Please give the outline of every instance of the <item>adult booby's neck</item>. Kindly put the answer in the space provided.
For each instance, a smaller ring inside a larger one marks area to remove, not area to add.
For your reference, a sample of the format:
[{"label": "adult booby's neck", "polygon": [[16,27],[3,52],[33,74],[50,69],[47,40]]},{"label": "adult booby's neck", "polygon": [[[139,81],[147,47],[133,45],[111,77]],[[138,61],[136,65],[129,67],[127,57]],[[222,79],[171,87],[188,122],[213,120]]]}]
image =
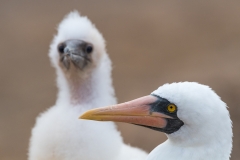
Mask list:
[{"label": "adult booby's neck", "polygon": [[[203,160],[201,159],[208,160],[229,160],[231,152],[232,146],[232,134],[231,129],[229,124],[229,127],[225,127],[221,132],[210,132],[213,129],[209,128],[209,133],[208,131],[202,132],[204,131],[198,130],[195,134],[195,136],[193,135],[182,132],[180,136],[180,134],[172,135],[168,135],[168,140],[156,147],[149,155],[147,159],[148,160],[159,160],[163,159],[168,160]],[[223,129],[221,125],[219,125],[219,128]]]},{"label": "adult booby's neck", "polygon": [[92,105],[87,108],[91,108],[97,105],[99,106],[104,105],[109,105],[109,103],[115,103],[114,92],[114,90],[112,86],[111,69],[111,62],[107,54],[104,54],[99,61],[97,65],[93,70],[88,73],[83,73],[83,77],[82,75],[77,75],[67,77],[60,68],[57,68],[57,83],[59,91],[58,96],[57,103],[61,103],[75,105],[86,104],[90,104]]}]

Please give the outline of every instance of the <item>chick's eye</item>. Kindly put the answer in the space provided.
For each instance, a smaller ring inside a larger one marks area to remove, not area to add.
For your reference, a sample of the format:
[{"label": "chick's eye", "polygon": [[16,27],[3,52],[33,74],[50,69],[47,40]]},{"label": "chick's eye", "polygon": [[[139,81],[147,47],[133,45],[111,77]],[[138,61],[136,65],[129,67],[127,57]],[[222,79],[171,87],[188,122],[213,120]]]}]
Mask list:
[{"label": "chick's eye", "polygon": [[62,43],[58,45],[58,49],[59,53],[64,53],[65,45],[66,44]]},{"label": "chick's eye", "polygon": [[86,52],[89,53],[91,53],[93,51],[93,47],[90,45],[89,44],[86,48]]},{"label": "chick's eye", "polygon": [[177,107],[173,104],[169,104],[167,107],[167,111],[171,113],[175,112],[177,109]]}]

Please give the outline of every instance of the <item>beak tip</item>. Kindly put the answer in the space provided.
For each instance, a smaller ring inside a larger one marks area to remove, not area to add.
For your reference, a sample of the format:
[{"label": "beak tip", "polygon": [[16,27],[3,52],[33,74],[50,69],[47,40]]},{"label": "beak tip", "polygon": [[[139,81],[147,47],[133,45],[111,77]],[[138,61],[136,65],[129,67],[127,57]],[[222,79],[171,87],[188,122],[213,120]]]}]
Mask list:
[{"label": "beak tip", "polygon": [[92,120],[97,120],[97,118],[94,113],[95,113],[94,110],[90,110],[85,112],[79,117],[79,119]]},{"label": "beak tip", "polygon": [[87,115],[85,113],[83,114],[78,118],[81,119],[89,119]]}]

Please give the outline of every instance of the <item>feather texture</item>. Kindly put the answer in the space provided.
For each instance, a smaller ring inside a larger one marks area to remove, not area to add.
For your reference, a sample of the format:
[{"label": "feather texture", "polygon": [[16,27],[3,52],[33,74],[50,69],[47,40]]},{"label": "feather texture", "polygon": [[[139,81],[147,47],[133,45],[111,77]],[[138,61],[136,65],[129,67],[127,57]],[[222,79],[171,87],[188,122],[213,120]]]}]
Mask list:
[{"label": "feather texture", "polygon": [[[87,17],[80,16],[78,12],[74,11],[67,15],[59,25],[57,34],[54,38],[50,47],[49,56],[53,66],[55,67],[57,75],[57,86],[59,90],[57,97],[56,104],[43,113],[37,118],[36,123],[32,131],[32,135],[30,141],[28,160],[33,160],[106,160],[139,160],[144,159],[147,155],[145,152],[137,148],[124,144],[119,131],[117,131],[115,124],[111,122],[102,123],[98,122],[81,120],[77,118],[85,111],[89,109],[116,103],[116,99],[114,93],[111,76],[111,62],[106,52],[104,39],[96,28]],[[81,70],[70,63],[64,68],[60,61],[59,51],[57,50],[58,44],[67,40],[80,40],[88,43],[93,46],[93,50],[91,54],[91,63]]]}]

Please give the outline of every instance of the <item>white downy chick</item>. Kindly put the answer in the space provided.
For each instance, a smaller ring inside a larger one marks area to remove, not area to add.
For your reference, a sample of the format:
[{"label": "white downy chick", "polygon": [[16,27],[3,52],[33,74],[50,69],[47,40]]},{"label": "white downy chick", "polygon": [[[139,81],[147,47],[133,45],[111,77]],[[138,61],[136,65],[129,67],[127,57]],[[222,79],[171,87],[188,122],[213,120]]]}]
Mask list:
[{"label": "white downy chick", "polygon": [[49,56],[57,74],[57,86],[59,90],[57,97],[56,104],[43,113],[37,118],[36,123],[32,131],[30,142],[28,157],[29,160],[118,160],[139,160],[144,159],[148,155],[143,151],[125,144],[124,143],[120,134],[113,122],[102,123],[91,121],[87,121],[78,119],[79,115],[90,109],[106,105],[115,104],[116,100],[112,84],[111,71],[111,62],[105,50],[105,42],[103,37],[87,17],[80,16],[78,12],[74,11],[67,15],[59,25],[57,34],[54,38],[50,48]]}]

